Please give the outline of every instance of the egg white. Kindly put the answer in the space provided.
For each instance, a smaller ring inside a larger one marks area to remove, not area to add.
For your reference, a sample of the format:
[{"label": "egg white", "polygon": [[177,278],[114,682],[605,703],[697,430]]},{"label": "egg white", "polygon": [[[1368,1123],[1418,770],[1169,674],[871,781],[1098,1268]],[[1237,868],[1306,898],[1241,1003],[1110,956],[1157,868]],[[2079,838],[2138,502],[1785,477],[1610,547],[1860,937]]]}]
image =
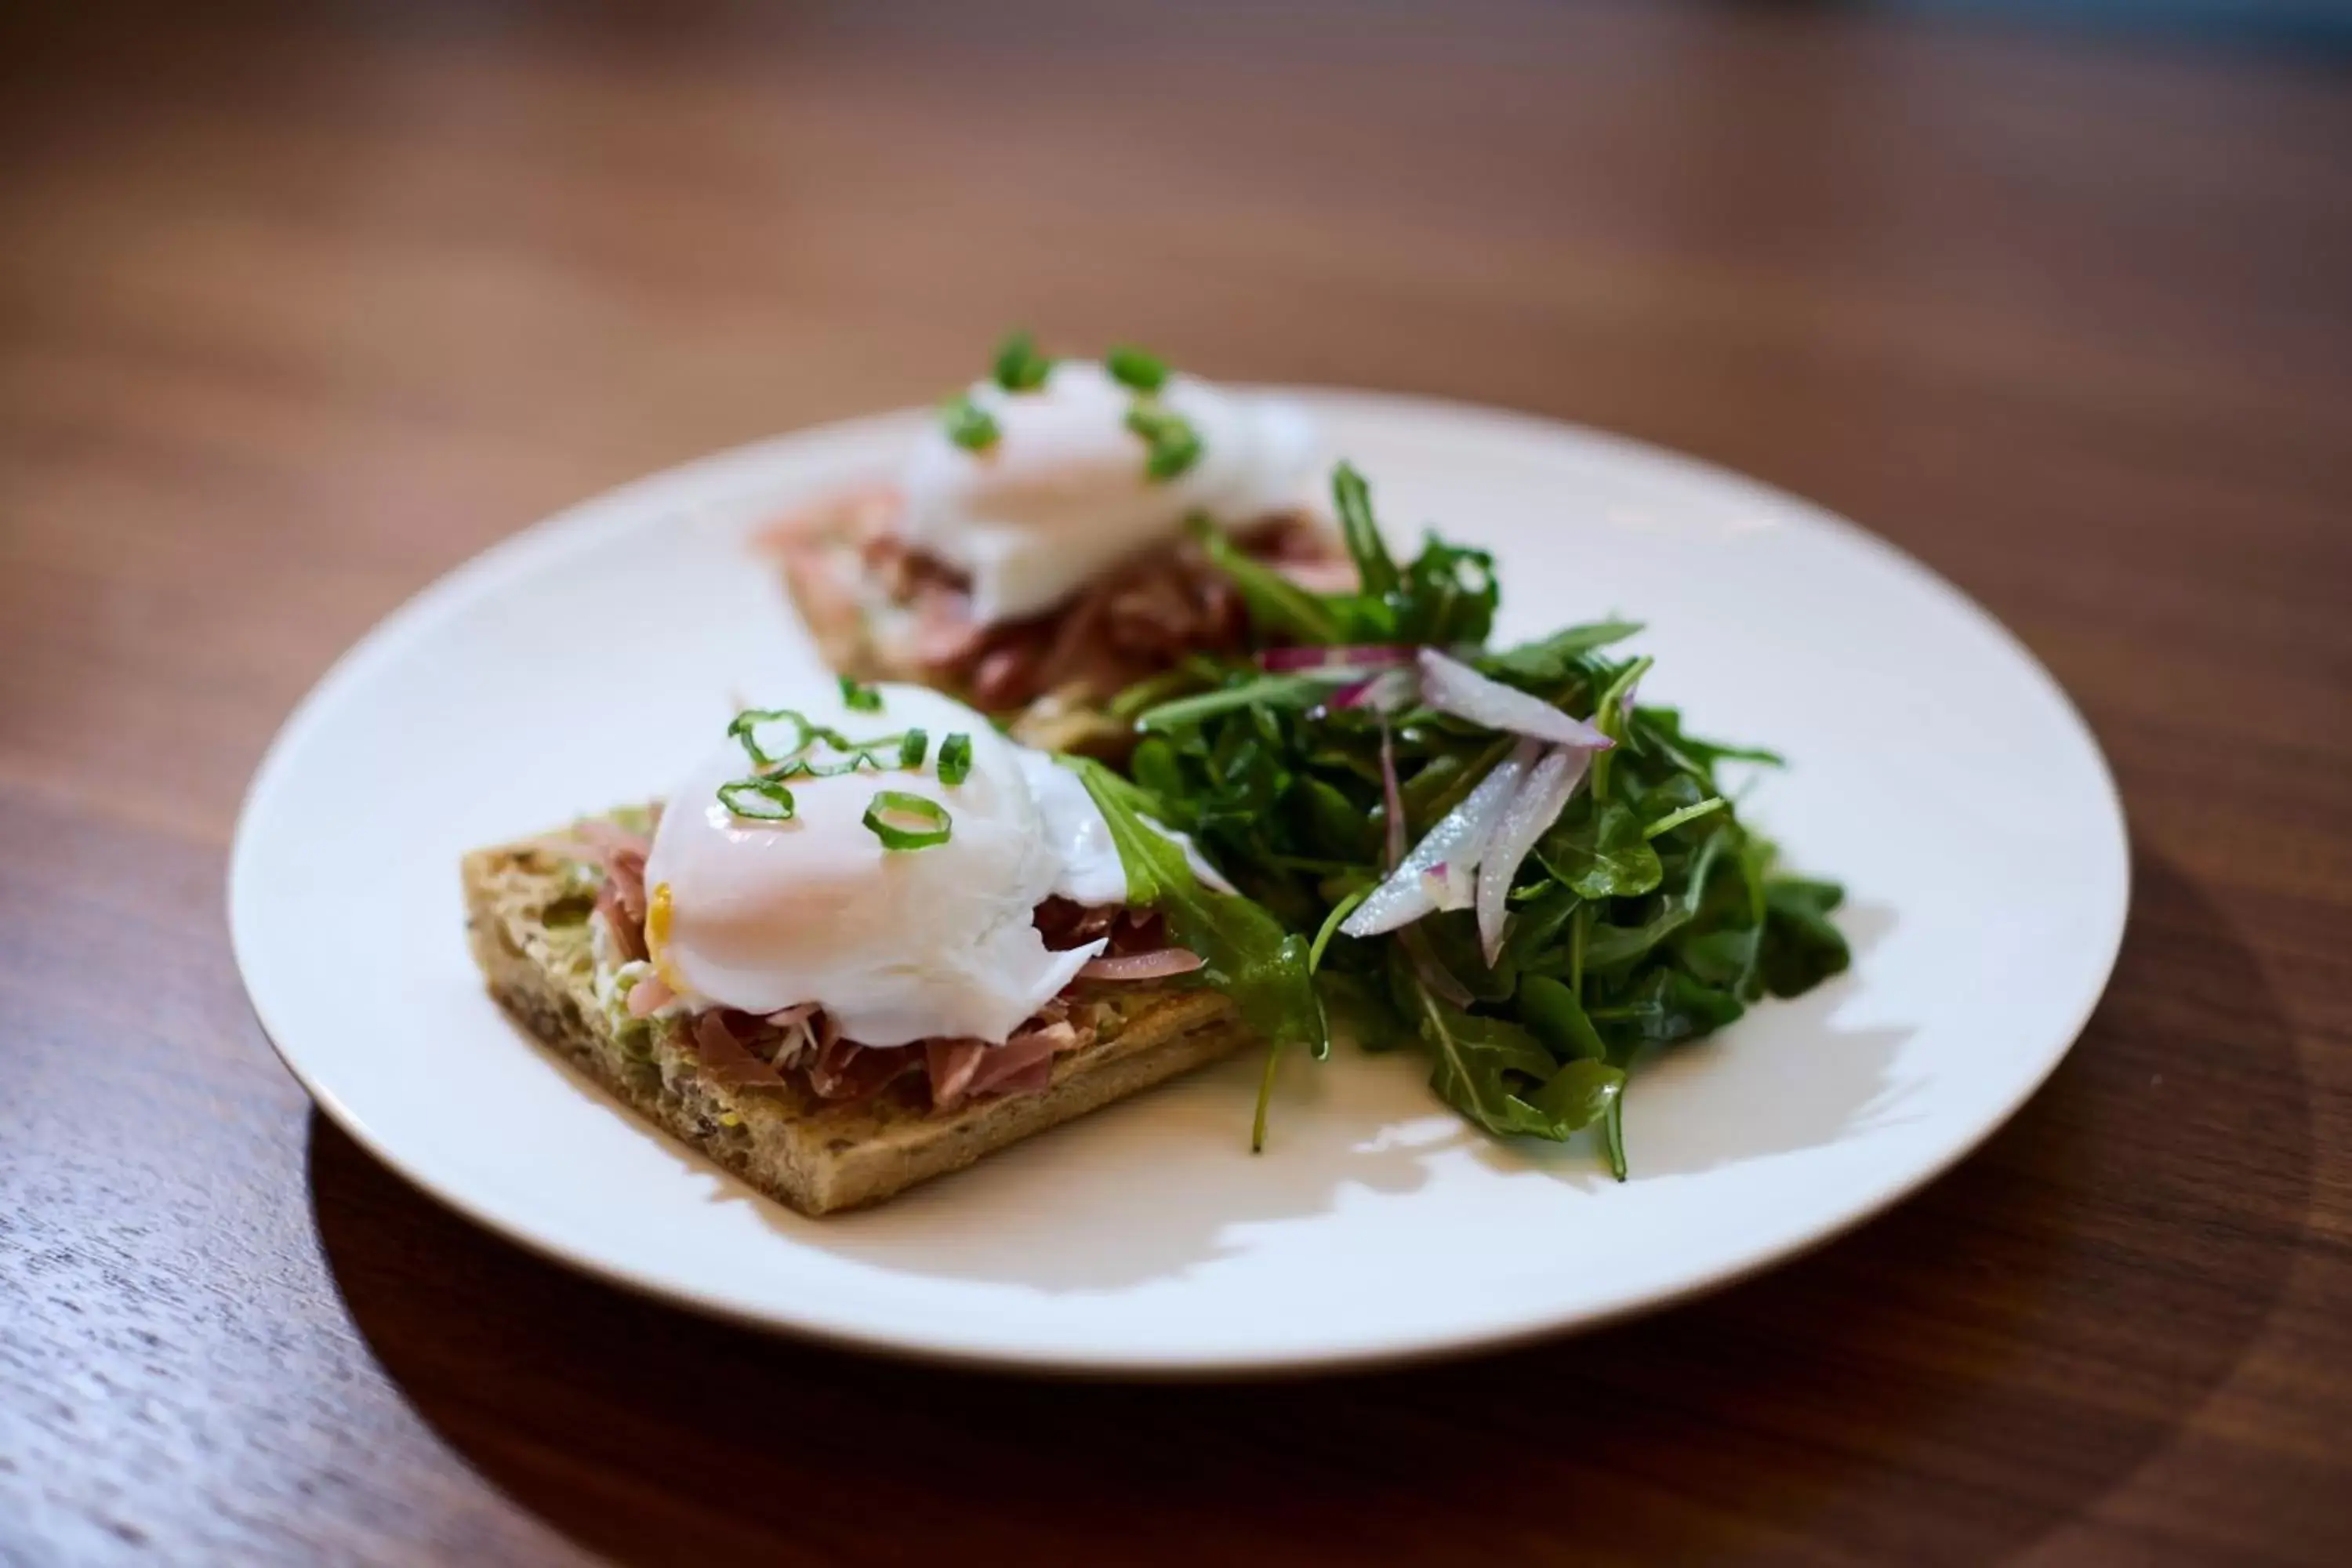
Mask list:
[{"label": "egg white", "polygon": [[1314,455],[1314,430],[1301,408],[1278,399],[1232,393],[1194,378],[1171,375],[1154,401],[1189,421],[1201,439],[1201,454],[1184,473],[1159,481],[1146,475],[1147,443],[1124,424],[1139,395],[1091,362],[1063,361],[1041,388],[1013,394],[988,381],[973,385],[967,395],[998,423],[999,439],[978,453],[953,443],[935,423],[916,440],[900,476],[907,538],[971,574],[972,616],[985,625],[1048,611],[1118,561],[1179,533],[1186,519],[1197,513],[1222,523],[1241,524],[1296,505]]},{"label": "egg white", "polygon": [[[1049,951],[1031,921],[1035,906],[1055,892],[1091,904],[1125,902],[1127,885],[1107,828],[1076,777],[1005,740],[977,711],[926,689],[885,684],[880,711],[853,712],[833,689],[798,692],[779,703],[858,741],[922,727],[929,743],[919,769],[898,767],[896,745],[881,749],[882,771],[789,779],[795,814],[788,822],[740,818],[717,798],[721,785],[751,773],[751,757],[734,738],[714,748],[672,795],[655,836],[646,879],[667,911],[656,961],[686,1002],[765,1013],[808,1002],[824,1005],[847,1037],[879,1047],[934,1037],[973,1037],[1000,1043],[1066,985],[1104,943]],[[862,819],[880,789],[936,800],[951,818],[948,842],[918,849],[888,849]],[[952,786],[937,776],[941,744],[951,732],[971,736],[971,768]]]}]

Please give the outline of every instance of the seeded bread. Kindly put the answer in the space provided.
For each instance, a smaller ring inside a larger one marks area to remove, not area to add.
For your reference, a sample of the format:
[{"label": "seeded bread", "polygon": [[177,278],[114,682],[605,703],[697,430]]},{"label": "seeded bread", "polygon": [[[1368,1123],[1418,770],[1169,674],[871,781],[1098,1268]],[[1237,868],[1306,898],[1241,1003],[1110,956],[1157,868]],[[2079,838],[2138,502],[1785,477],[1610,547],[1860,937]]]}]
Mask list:
[{"label": "seeded bread", "polygon": [[581,867],[544,845],[526,843],[475,851],[461,865],[470,944],[493,995],[537,1036],[670,1133],[782,1202],[811,1215],[877,1203],[925,1180],[962,1168],[992,1152],[1232,1051],[1250,1038],[1222,994],[1178,985],[1139,984],[1119,987],[1101,1038],[1055,1058],[1051,1086],[1040,1093],[975,1100],[948,1112],[934,1112],[919,1074],[859,1102],[822,1101],[797,1080],[783,1088],[733,1089],[704,1074],[687,1026],[664,1019],[625,1036],[597,995],[594,946],[588,917],[593,891]]}]

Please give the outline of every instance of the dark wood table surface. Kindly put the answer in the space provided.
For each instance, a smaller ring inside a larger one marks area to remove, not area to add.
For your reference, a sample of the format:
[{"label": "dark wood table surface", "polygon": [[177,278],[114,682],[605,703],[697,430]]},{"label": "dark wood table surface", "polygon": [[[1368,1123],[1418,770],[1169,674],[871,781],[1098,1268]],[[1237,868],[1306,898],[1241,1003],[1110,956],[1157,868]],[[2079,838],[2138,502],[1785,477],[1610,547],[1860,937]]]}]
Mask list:
[{"label": "dark wood table surface", "polygon": [[[0,83],[0,1561],[903,1562],[2352,1562],[2352,74],[2258,51],[1776,9],[1477,4],[1370,7],[857,6],[728,13],[348,5],[268,22],[206,11],[11,10]],[[313,1112],[249,1016],[223,931],[223,859],[243,784],[281,716],[340,649],[407,595],[516,526],[639,472],[802,423],[928,398],[963,377],[1013,320],[1078,345],[1132,336],[1218,375],[1390,387],[1505,405],[1624,431],[1755,473],[1880,529],[1990,605],[2073,691],[2112,757],[2132,816],[2137,899],[2113,990],[2063,1068],[1985,1150],[1896,1213],[1775,1274],[1654,1319],[1503,1355],[1382,1375],[1240,1387],[1056,1384],[886,1363],[723,1328],[595,1285],[491,1237],[416,1194]]]}]

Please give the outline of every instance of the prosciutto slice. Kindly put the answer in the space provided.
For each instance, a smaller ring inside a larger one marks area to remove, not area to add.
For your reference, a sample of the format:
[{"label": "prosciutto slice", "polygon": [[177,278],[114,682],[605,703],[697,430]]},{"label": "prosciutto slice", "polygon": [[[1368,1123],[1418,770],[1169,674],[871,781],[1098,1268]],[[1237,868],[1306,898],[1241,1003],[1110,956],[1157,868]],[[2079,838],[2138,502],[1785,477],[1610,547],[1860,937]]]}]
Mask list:
[{"label": "prosciutto slice", "polygon": [[733,1032],[724,1010],[713,1009],[701,1014],[695,1022],[695,1040],[703,1072],[717,1085],[735,1090],[783,1089],[787,1083],[776,1068],[754,1055]]}]

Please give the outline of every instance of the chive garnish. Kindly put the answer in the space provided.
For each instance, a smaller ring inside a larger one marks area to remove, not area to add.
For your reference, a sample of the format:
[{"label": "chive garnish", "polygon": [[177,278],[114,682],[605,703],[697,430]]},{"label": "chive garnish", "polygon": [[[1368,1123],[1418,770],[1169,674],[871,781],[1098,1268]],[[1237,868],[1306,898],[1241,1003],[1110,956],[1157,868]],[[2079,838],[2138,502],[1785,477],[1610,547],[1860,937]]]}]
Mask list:
[{"label": "chive garnish", "polygon": [[1009,393],[1032,392],[1044,385],[1051,372],[1053,361],[1037,351],[1030,331],[1019,330],[1010,334],[1000,346],[995,358],[993,372],[996,384]]},{"label": "chive garnish", "polygon": [[895,744],[898,737],[887,737],[881,741],[846,750],[837,758],[821,761],[804,757],[794,760],[779,776],[806,775],[815,777],[833,777],[851,773],[861,770],[877,773],[884,771],[882,763],[876,753],[875,747]]},{"label": "chive garnish", "polygon": [[863,816],[864,825],[890,850],[911,850],[948,842],[951,834],[951,820],[945,807],[939,802],[906,792],[885,790],[877,793]]},{"label": "chive garnish", "polygon": [[986,411],[976,405],[968,395],[961,395],[942,405],[940,416],[946,435],[956,445],[973,452],[985,451],[998,442],[1001,433],[997,421]]},{"label": "chive garnish", "polygon": [[927,731],[918,726],[906,731],[900,741],[899,763],[902,768],[918,769],[922,765],[928,748]]},{"label": "chive garnish", "polygon": [[[728,736],[740,740],[753,763],[763,766],[775,766],[805,748],[813,737],[813,729],[803,715],[793,710],[748,710],[739,712],[728,726]],[[793,728],[793,742],[772,753],[759,737],[758,727],[769,724],[790,724]]]},{"label": "chive garnish", "polygon": [[958,731],[948,734],[940,743],[938,761],[938,775],[942,783],[950,786],[961,784],[970,773],[972,758],[972,742],[969,733]]},{"label": "chive garnish", "polygon": [[880,693],[872,687],[861,684],[851,676],[843,675],[838,678],[844,704],[853,711],[879,712],[884,703]]},{"label": "chive garnish", "polygon": [[1156,393],[1164,385],[1170,369],[1160,358],[1137,347],[1122,345],[1111,348],[1105,355],[1105,368],[1115,380],[1137,391],[1147,394]]},{"label": "chive garnish", "polygon": [[1126,428],[1144,438],[1147,444],[1146,475],[1150,480],[1163,482],[1182,474],[1199,458],[1202,447],[1197,433],[1183,416],[1154,405],[1139,404],[1129,410],[1125,419]]},{"label": "chive garnish", "polygon": [[716,793],[721,804],[737,816],[757,821],[781,821],[792,819],[796,812],[792,792],[782,783],[771,778],[752,777],[730,782],[720,786]]}]

